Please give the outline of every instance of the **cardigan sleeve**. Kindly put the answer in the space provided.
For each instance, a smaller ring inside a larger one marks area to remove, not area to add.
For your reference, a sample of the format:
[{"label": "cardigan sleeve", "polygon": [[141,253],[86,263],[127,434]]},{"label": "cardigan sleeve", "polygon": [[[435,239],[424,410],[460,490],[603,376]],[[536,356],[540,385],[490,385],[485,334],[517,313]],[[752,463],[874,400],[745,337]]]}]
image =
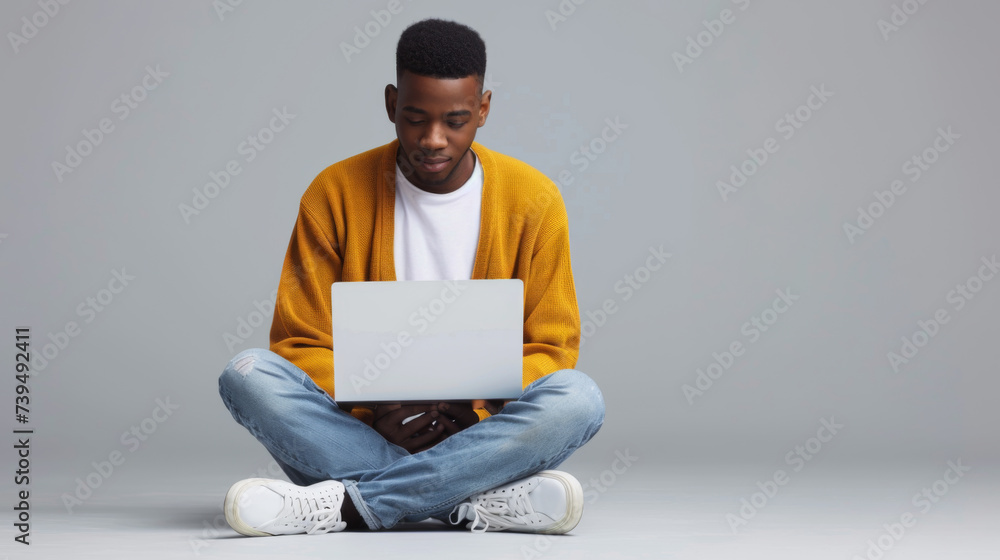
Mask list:
[{"label": "cardigan sleeve", "polygon": [[536,240],[525,285],[525,309],[523,359],[523,387],[544,376],[561,369],[573,368],[578,360],[580,340],[580,319],[571,266],[571,258],[567,215],[561,197],[555,196],[549,205],[541,222],[542,226]]},{"label": "cardigan sleeve", "polygon": [[299,211],[283,263],[270,336],[270,349],[306,372],[317,385],[333,396],[333,353],[330,311],[330,285],[341,278],[342,258],[331,228],[324,228],[304,205],[300,205]]}]

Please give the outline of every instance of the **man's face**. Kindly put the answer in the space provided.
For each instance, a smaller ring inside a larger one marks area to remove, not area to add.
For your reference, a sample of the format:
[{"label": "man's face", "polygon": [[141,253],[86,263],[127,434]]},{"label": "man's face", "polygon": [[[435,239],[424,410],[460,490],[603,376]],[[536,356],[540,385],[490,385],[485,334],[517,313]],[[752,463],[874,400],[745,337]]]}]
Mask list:
[{"label": "man's face", "polygon": [[401,152],[397,160],[405,176],[417,187],[429,192],[446,193],[458,189],[471,176],[474,161],[468,152],[478,128],[484,125],[489,111],[491,92],[478,93],[480,86],[474,75],[456,79],[441,79],[422,76],[405,71],[399,79],[398,88],[391,85],[385,86],[386,107],[389,118],[395,125]]}]

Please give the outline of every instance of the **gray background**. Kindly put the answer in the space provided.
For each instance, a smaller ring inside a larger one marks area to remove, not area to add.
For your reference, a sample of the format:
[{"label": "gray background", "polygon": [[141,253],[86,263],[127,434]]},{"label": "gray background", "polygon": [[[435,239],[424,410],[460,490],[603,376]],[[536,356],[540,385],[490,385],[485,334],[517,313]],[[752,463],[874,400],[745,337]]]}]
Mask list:
[{"label": "gray background", "polygon": [[[479,30],[488,47],[488,85],[494,89],[492,112],[476,141],[527,162],[553,178],[568,168],[574,182],[560,187],[569,212],[573,267],[582,316],[612,299],[617,309],[585,342],[578,365],[601,385],[607,401],[607,422],[597,437],[565,465],[584,481],[613,467],[617,451],[641,458],[600,496],[641,495],[648,482],[675,499],[684,472],[733,471],[733,494],[708,508],[713,528],[726,533],[725,516],[829,417],[845,426],[797,476],[800,487],[825,486],[824,477],[862,470],[899,483],[901,489],[870,514],[843,556],[854,554],[954,459],[973,466],[967,480],[992,481],[1000,450],[996,433],[1000,278],[990,281],[959,311],[946,297],[998,251],[996,172],[998,5],[985,1],[928,2],[885,39],[877,22],[890,19],[896,1],[786,2],[589,2],[552,27],[545,17],[559,2],[404,2],[401,11],[349,62],[340,49],[389,2],[245,2],[220,17],[211,2],[74,2],[62,7],[24,46],[1,48],[4,82],[3,190],[0,196],[0,365],[13,367],[13,327],[30,325],[36,354],[70,320],[82,328],[31,380],[32,486],[39,542],[56,540],[43,527],[71,533],[81,517],[120,497],[203,491],[220,501],[228,484],[268,467],[268,454],[228,415],[217,394],[217,375],[236,351],[266,344],[270,316],[241,344],[224,341],[274,291],[301,193],[327,165],[393,139],[381,94],[394,80],[394,44],[408,23],[431,16],[455,19]],[[242,162],[242,172],[188,224],[177,209],[233,158]],[[127,460],[69,516],[60,497],[117,449]],[[116,126],[73,172],[58,180],[51,167],[106,116]],[[726,201],[716,186],[771,136],[781,148]],[[909,363],[894,371],[887,357],[942,307],[950,318]],[[843,228],[898,178],[908,188],[865,233],[850,241]],[[689,402],[682,389],[736,340],[747,350],[701,395]],[[296,116],[251,163],[236,148],[283,107]],[[960,138],[914,183],[901,167],[949,127]],[[122,268],[136,279],[88,324],[76,311]],[[727,7],[736,20],[680,70],[673,57]],[[770,306],[780,288],[800,299],[753,343],[740,327]],[[834,93],[789,140],[775,128],[777,121],[808,101],[813,85]],[[136,450],[122,444],[121,434],[153,415],[159,397],[180,406]],[[149,65],[170,74],[122,121],[113,101],[139,85]],[[628,126],[584,171],[574,163],[573,152],[599,138],[608,118]],[[660,247],[673,256],[627,299],[615,287]],[[40,5],[22,0],[0,4],[2,31],[17,33]],[[970,482],[954,494],[997,501],[996,485],[975,493]],[[14,381],[0,383],[3,409],[12,409]],[[3,470],[13,470],[12,448],[5,443]],[[10,475],[3,474],[2,496],[14,496]],[[939,508],[939,521],[956,512]]]}]

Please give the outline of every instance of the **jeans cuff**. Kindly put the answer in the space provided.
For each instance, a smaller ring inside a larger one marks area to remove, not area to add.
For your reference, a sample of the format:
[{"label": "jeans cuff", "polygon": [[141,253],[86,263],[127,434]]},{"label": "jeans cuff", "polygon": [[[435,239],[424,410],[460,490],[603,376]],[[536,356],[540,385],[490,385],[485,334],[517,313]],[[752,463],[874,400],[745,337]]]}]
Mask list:
[{"label": "jeans cuff", "polygon": [[347,492],[356,508],[370,530],[378,530],[383,528],[382,524],[362,498],[358,489],[356,481],[350,480],[342,480]]}]

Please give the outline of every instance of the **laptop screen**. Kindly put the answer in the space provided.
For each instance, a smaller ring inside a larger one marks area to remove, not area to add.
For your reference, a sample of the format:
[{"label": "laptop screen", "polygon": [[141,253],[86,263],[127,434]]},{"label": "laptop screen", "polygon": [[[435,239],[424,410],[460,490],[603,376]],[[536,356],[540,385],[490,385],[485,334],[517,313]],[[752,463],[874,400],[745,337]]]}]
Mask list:
[{"label": "laptop screen", "polygon": [[339,402],[374,402],[397,401],[433,402],[446,400],[511,399],[519,397],[522,391],[523,329],[523,282],[518,279],[489,280],[338,282],[331,286],[335,399]]}]

